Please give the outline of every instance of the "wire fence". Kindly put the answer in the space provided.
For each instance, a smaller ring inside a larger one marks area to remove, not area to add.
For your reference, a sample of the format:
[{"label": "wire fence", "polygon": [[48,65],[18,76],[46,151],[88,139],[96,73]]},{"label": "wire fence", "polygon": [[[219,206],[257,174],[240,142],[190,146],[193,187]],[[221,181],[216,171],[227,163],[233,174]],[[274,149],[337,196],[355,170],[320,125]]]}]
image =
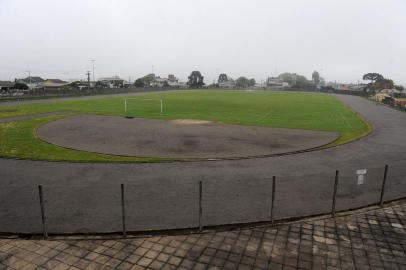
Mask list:
[{"label": "wire fence", "polygon": [[0,231],[4,233],[20,233],[41,234],[46,238],[50,234],[79,233],[103,233],[120,232],[125,236],[130,232],[192,228],[200,231],[209,226],[262,222],[271,223],[287,219],[328,213],[334,216],[337,212],[372,205],[381,205],[385,202],[406,197],[406,165],[400,162],[396,164],[357,169],[346,169],[311,175],[271,176],[265,179],[247,178],[235,179],[212,179],[171,182],[167,184],[121,183],[106,185],[88,184],[72,186],[52,185],[10,186],[1,189],[0,212]]}]

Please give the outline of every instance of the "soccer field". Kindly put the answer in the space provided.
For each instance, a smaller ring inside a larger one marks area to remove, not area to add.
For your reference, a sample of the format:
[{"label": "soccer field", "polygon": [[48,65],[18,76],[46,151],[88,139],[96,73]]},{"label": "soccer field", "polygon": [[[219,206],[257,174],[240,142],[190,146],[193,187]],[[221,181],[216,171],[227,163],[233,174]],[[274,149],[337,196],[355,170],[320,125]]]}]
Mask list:
[{"label": "soccer field", "polygon": [[[192,119],[207,120],[227,124],[250,125],[272,127],[302,129],[320,131],[332,131],[341,133],[339,138],[330,145],[336,145],[348,142],[363,136],[370,131],[369,125],[358,115],[332,95],[317,93],[280,92],[252,91],[254,92],[239,91],[200,90],[202,91],[177,91],[161,93],[151,93],[128,97],[127,104],[127,113],[124,106],[126,96],[119,96],[95,99],[68,101],[0,107],[0,118],[22,115],[55,112],[63,112],[63,115],[45,117],[0,124],[0,156],[7,157],[54,160],[83,161],[154,161],[158,159],[152,158],[123,157],[98,154],[67,149],[43,142],[35,136],[35,129],[40,125],[73,114],[90,114],[128,116],[156,119]],[[163,104],[163,112],[160,111],[160,99]]]}]

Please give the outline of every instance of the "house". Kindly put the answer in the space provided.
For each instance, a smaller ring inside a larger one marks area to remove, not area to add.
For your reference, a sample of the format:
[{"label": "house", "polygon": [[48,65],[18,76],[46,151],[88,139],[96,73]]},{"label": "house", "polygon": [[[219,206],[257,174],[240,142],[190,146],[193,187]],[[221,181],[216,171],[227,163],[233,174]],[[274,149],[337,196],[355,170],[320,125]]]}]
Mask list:
[{"label": "house", "polygon": [[26,84],[29,88],[31,90],[42,87],[42,85],[41,85],[45,80],[40,77],[36,76],[31,76],[26,78],[17,80],[17,82],[20,82]]},{"label": "house", "polygon": [[174,76],[176,75],[170,74],[169,73],[167,81],[169,86],[175,87],[179,86],[179,79]]},{"label": "house", "polygon": [[379,93],[375,95],[371,98],[374,100],[378,102],[382,102],[386,99],[390,98],[392,97],[388,94],[384,93]]},{"label": "house", "polygon": [[162,78],[158,76],[154,76],[153,78],[154,79],[150,81],[149,86],[152,87],[167,87],[169,86],[174,87],[178,87],[179,85],[179,80],[172,74],[168,75],[168,78]]},{"label": "house", "polygon": [[281,79],[274,77],[268,77],[267,80],[267,86],[270,87],[276,87],[280,88],[289,87],[289,83],[285,82],[284,83]]},{"label": "house", "polygon": [[168,84],[168,80],[164,78],[159,78],[161,77],[157,76],[150,82],[150,86],[153,87],[162,87],[170,85]]},{"label": "house", "polygon": [[234,80],[232,79],[227,79],[229,80],[218,83],[220,89],[221,88],[235,88],[236,86],[236,84]]},{"label": "house", "polygon": [[381,92],[379,93],[393,94],[402,93],[402,92],[395,89],[384,89],[379,91]]},{"label": "house", "polygon": [[109,77],[99,78],[98,82],[100,82],[100,84],[104,85],[109,88],[123,88],[125,84],[126,81],[118,76],[112,76],[114,77]]},{"label": "house", "polygon": [[10,81],[0,81],[0,92],[7,91],[8,91],[14,88],[14,83]]},{"label": "house", "polygon": [[38,85],[45,91],[59,90],[64,86],[68,85],[69,83],[65,81],[58,79],[46,79],[40,84]]},{"label": "house", "polygon": [[406,107],[406,98],[394,98],[394,102],[395,106],[397,106]]}]

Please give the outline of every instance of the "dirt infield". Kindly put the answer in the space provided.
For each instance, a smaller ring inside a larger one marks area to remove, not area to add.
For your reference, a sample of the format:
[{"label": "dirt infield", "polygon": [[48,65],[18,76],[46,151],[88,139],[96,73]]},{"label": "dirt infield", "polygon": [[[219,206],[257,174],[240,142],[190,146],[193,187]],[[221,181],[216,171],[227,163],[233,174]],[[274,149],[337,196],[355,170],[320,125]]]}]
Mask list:
[{"label": "dirt infield", "polygon": [[174,158],[232,158],[278,154],[308,149],[329,143],[337,138],[339,134],[332,132],[322,132],[303,130],[273,128],[252,126],[228,125],[205,121],[189,119],[169,120],[127,119],[122,117],[82,115],[63,119],[45,124],[37,130],[37,135],[42,139],[50,143],[64,147],[92,152],[128,156]]}]

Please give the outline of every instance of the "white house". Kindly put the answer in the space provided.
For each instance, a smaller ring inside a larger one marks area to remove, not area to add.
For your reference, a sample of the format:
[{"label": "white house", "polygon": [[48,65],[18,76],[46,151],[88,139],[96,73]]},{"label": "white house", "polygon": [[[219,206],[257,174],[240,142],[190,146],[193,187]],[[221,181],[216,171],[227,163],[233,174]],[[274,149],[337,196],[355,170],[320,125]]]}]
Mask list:
[{"label": "white house", "polygon": [[124,87],[125,81],[126,80],[122,79],[118,76],[112,76],[114,77],[109,77],[99,78],[98,82],[99,81],[105,85],[110,88],[119,88]]}]

